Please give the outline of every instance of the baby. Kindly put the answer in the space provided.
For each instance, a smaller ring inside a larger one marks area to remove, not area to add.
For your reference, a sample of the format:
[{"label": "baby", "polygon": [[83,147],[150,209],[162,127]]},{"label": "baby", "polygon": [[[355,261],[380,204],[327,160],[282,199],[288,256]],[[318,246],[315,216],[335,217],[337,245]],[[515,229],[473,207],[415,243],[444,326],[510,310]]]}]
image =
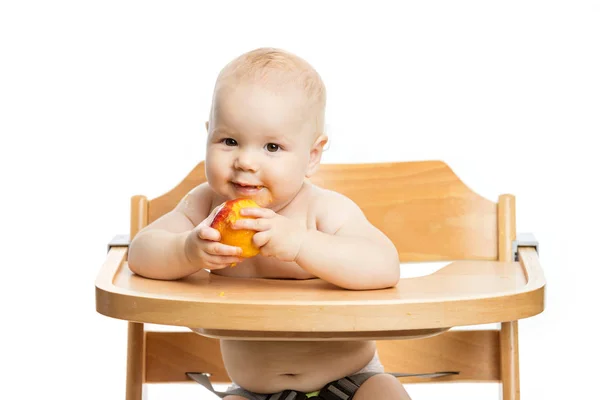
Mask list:
[{"label": "baby", "polygon": [[[345,289],[360,290],[393,287],[399,280],[399,261],[396,247],[383,233],[370,224],[358,206],[345,196],[313,185],[308,179],[317,171],[327,138],[324,132],[326,90],[319,75],[304,59],[279,49],[261,48],[244,54],[227,64],[217,78],[209,120],[205,160],[207,181],[194,189],[171,211],[139,232],[131,242],[128,259],[131,270],[139,275],[155,279],[174,280],[205,269],[219,275],[241,277],[303,279],[320,278]],[[386,400],[410,398],[402,385],[394,376],[385,373],[379,361],[374,341],[301,341],[283,342],[222,340],[221,349],[226,370],[234,383],[223,397],[227,400],[300,399],[311,397],[327,399]],[[260,254],[251,258],[242,258],[240,248],[220,243],[220,233],[210,227],[215,208],[228,199],[253,198],[263,207],[242,209],[242,215],[254,217],[237,221],[234,228],[255,230],[253,243],[260,248]]]}]

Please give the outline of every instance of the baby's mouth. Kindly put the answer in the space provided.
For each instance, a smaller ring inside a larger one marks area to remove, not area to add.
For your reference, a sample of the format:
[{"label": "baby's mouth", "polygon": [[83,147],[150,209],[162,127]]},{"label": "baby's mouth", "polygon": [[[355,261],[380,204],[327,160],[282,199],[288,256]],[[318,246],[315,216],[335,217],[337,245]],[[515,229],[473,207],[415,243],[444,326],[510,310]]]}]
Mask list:
[{"label": "baby's mouth", "polygon": [[254,199],[261,207],[265,207],[269,206],[272,202],[272,197],[270,192],[265,186],[261,185],[249,185],[232,181],[231,183],[238,197],[246,197]]},{"label": "baby's mouth", "polygon": [[264,187],[265,186],[259,185],[249,185],[241,183],[233,182],[232,181],[233,186],[238,190],[244,192],[253,192],[258,191]]},{"label": "baby's mouth", "polygon": [[244,183],[242,183],[232,182],[234,186],[244,189],[261,189],[264,188],[260,185],[247,185]]}]

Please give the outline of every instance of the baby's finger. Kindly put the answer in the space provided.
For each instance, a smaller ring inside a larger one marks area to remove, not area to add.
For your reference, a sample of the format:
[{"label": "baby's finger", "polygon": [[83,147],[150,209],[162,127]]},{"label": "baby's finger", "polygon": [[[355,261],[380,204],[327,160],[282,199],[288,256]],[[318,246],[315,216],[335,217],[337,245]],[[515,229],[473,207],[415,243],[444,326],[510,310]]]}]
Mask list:
[{"label": "baby's finger", "polygon": [[240,215],[249,217],[262,218],[271,218],[275,216],[277,214],[272,210],[267,208],[247,207],[246,208],[242,208],[240,211]]},{"label": "baby's finger", "polygon": [[235,229],[245,229],[257,231],[259,232],[271,229],[272,225],[270,220],[259,218],[257,219],[242,219],[235,221],[231,226]]},{"label": "baby's finger", "polygon": [[228,266],[232,264],[236,264],[241,263],[245,259],[241,257],[231,256],[210,256],[207,260],[208,263],[215,265],[223,265]]},{"label": "baby's finger", "polygon": [[259,232],[253,235],[253,243],[256,247],[261,248],[267,244],[270,238],[270,233],[268,232]]},{"label": "baby's finger", "polygon": [[216,270],[226,268],[232,265],[228,264],[212,263],[207,262],[205,265],[205,268],[209,270]]},{"label": "baby's finger", "polygon": [[211,228],[207,226],[199,226],[197,229],[197,233],[199,238],[204,240],[208,240],[217,242],[221,239],[219,231],[213,228]]},{"label": "baby's finger", "polygon": [[216,256],[238,256],[242,254],[242,249],[239,247],[226,245],[221,243],[216,242],[209,245],[207,249],[206,248],[206,253]]}]

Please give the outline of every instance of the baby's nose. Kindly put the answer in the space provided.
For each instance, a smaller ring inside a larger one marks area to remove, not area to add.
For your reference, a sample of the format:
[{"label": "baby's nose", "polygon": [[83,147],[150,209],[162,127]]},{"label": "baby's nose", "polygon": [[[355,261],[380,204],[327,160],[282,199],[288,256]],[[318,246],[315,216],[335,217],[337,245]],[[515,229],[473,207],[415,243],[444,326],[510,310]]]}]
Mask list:
[{"label": "baby's nose", "polygon": [[256,171],[258,168],[258,161],[256,155],[251,151],[239,151],[235,161],[235,168],[246,171]]}]

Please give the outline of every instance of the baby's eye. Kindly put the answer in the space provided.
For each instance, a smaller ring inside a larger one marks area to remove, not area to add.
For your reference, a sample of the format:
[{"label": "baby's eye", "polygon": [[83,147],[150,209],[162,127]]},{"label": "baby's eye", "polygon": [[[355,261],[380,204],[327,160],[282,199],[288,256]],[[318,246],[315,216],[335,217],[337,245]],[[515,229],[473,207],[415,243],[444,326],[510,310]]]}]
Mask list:
[{"label": "baby's eye", "polygon": [[231,138],[227,138],[222,140],[222,142],[227,146],[235,146],[237,145],[237,141]]},{"label": "baby's eye", "polygon": [[272,152],[278,152],[276,151],[280,150],[280,146],[274,143],[268,143],[266,146],[267,151]]}]

